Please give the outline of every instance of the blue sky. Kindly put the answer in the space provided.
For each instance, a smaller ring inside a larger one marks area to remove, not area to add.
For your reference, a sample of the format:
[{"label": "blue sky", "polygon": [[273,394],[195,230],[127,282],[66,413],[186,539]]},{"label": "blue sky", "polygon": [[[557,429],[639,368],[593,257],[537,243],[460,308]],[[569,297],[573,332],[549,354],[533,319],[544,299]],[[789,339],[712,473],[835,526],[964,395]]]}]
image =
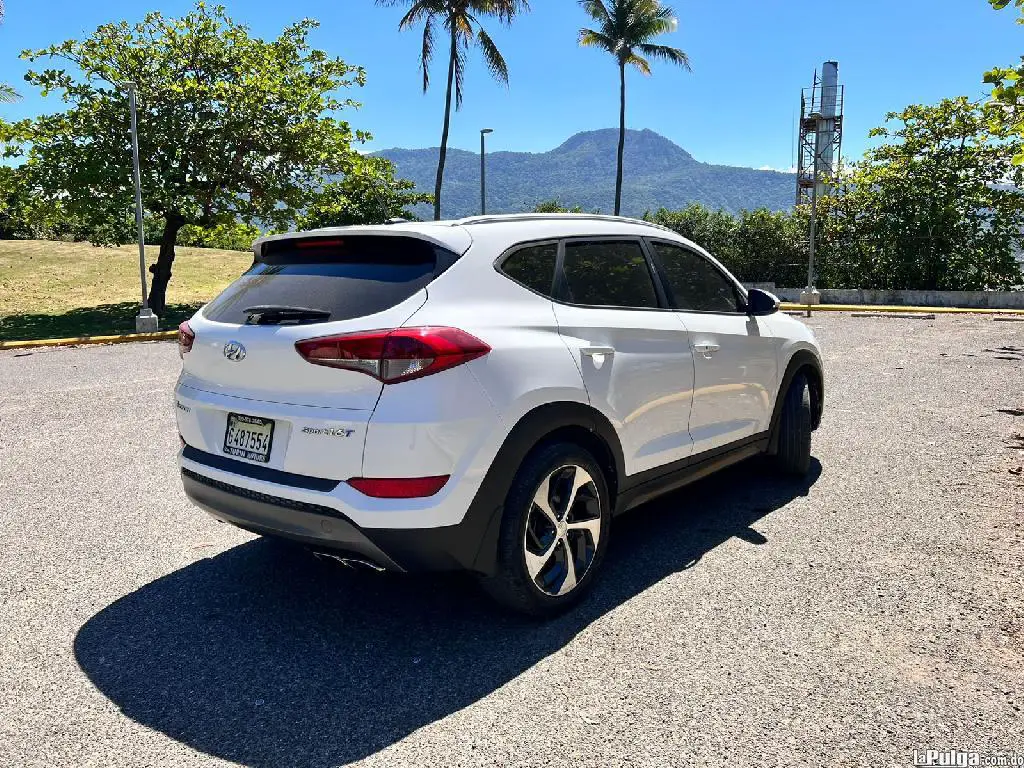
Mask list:
[{"label": "blue sky", "polygon": [[[628,126],[650,128],[670,138],[702,161],[746,166],[787,168],[792,164],[794,122],[800,91],[823,60],[836,58],[847,93],[844,156],[859,156],[868,144],[867,130],[880,123],[885,112],[947,96],[983,96],[982,72],[995,65],[1013,65],[1024,50],[1024,27],[1015,25],[1013,11],[994,12],[985,0],[840,0],[830,3],[801,0],[671,0],[680,22],[678,31],[662,40],[690,53],[692,74],[659,62],[651,79],[633,72],[628,79]],[[577,131],[615,126],[617,119],[617,75],[610,56],[576,46],[576,32],[589,22],[574,0],[532,0],[533,11],[506,29],[491,20],[489,30],[510,63],[511,81],[508,90],[491,80],[476,53],[471,56],[464,108],[454,115],[451,145],[468,149],[477,148],[480,127],[494,127],[488,149],[542,151],[552,148]],[[276,0],[224,0],[230,14],[261,36],[274,36],[286,24],[306,15],[323,22],[312,43],[368,70],[368,86],[352,94],[365,105],[348,119],[375,135],[368,149],[438,145],[443,102],[443,53],[434,65],[432,90],[423,95],[417,70],[419,33],[396,31],[402,9],[377,6],[372,0],[309,0],[287,3]],[[192,3],[175,0],[111,0],[95,3],[66,0],[6,0],[7,22],[0,30],[0,77],[25,93],[24,102],[0,108],[7,119],[60,109],[56,98],[44,102],[20,80],[27,65],[16,57],[20,50],[83,35],[105,21],[141,18],[144,9],[155,7],[167,14],[183,13]],[[815,8],[829,10],[818,30],[811,20]]]}]

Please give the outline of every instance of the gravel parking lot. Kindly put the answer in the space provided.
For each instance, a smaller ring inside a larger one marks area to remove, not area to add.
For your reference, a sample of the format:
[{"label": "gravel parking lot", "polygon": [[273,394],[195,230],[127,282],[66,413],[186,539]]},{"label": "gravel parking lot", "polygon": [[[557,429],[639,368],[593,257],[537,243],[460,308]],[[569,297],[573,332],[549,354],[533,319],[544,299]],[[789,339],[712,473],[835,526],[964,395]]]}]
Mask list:
[{"label": "gravel parking lot", "polygon": [[179,366],[175,346],[165,343],[0,354],[0,766],[213,765],[542,765],[822,764],[909,765],[915,747],[1024,752],[1024,375],[1024,323],[961,316],[924,320],[819,315],[809,322],[822,334],[827,368],[825,419],[814,440],[815,467],[806,484],[780,482],[754,465],[740,466],[617,520],[603,580],[579,611],[543,625],[499,613],[462,577],[405,578],[352,572],[212,521],[187,503],[180,488],[170,391]]}]

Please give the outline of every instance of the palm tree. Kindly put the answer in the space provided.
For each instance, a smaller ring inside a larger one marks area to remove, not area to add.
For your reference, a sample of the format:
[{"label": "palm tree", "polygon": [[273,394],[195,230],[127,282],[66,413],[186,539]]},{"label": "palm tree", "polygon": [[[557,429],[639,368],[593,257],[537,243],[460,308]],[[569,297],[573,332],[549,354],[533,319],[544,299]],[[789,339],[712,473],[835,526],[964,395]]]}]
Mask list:
[{"label": "palm tree", "polygon": [[[463,96],[463,79],[468,48],[475,42],[481,49],[486,65],[495,79],[504,84],[508,84],[508,69],[504,58],[480,23],[478,15],[496,15],[500,21],[507,24],[511,23],[516,14],[529,10],[528,0],[412,0],[410,8],[399,23],[399,30],[408,29],[420,21],[424,22],[420,62],[423,75],[423,91],[427,90],[429,83],[429,66],[434,52],[434,29],[438,22],[444,28],[449,44],[447,85],[444,118],[434,194],[434,219],[441,219],[441,194],[449,131],[453,89],[456,110],[461,108]],[[377,0],[380,5],[407,4],[410,0]]]},{"label": "palm tree", "polygon": [[[12,103],[18,100],[20,96],[13,87],[6,83],[0,83],[0,103]],[[0,0],[0,23],[4,21],[5,14],[4,1]]]},{"label": "palm tree", "polygon": [[620,84],[620,115],[614,214],[620,215],[623,172],[623,157],[625,137],[625,70],[627,65],[633,65],[645,75],[651,74],[648,58],[661,59],[691,70],[688,55],[680,49],[651,43],[652,38],[674,30],[676,26],[673,10],[656,0],[579,0],[586,13],[599,25],[597,30],[584,28],[579,31],[579,45],[600,48],[614,55],[619,66]]}]

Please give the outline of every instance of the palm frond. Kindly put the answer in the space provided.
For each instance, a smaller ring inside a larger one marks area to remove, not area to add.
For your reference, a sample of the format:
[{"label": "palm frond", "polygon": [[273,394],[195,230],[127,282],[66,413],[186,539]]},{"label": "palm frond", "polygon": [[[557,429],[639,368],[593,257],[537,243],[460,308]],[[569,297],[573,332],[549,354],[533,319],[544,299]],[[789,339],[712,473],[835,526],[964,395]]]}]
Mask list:
[{"label": "palm frond", "polygon": [[645,56],[652,58],[664,60],[682,67],[688,71],[692,71],[691,65],[688,55],[680,49],[668,46],[649,44],[644,43],[637,46],[637,49],[642,52]]},{"label": "palm frond", "polygon": [[657,0],[580,0],[581,5],[587,13],[600,23],[596,29],[580,29],[578,43],[582,46],[602,48],[613,54],[622,65],[631,64],[648,75],[650,70],[648,58],[656,58],[676,64],[690,70],[689,57],[681,49],[653,44],[652,40],[660,35],[673,31],[677,27],[673,9]]},{"label": "palm frond", "polygon": [[661,19],[650,17],[643,17],[645,18],[633,19],[631,22],[625,36],[640,42],[650,40],[660,35],[669,33],[673,31],[675,27],[672,19]]},{"label": "palm frond", "polygon": [[423,77],[423,89],[425,93],[428,90],[429,82],[429,65],[432,59],[434,47],[433,26],[433,17],[428,16],[425,21],[422,40],[421,59],[421,66]]},{"label": "palm frond", "polygon": [[463,98],[463,87],[466,59],[465,49],[462,47],[457,47],[456,52],[454,72],[455,90],[455,99],[456,111],[461,109]]},{"label": "palm frond", "polygon": [[469,6],[477,13],[495,16],[503,23],[510,24],[517,14],[529,12],[530,8],[528,0],[469,0]]},{"label": "palm frond", "polygon": [[[427,18],[436,13],[436,9],[431,7],[434,3],[429,2],[429,0],[416,0],[399,22],[399,29],[402,30],[410,28],[421,20]],[[382,0],[386,2],[393,4],[396,0]]]},{"label": "palm frond", "polygon": [[435,33],[437,23],[442,24],[454,48],[454,59],[453,75],[456,109],[461,108],[468,47],[475,42],[480,48],[489,71],[500,82],[508,84],[509,75],[507,63],[492,39],[483,27],[477,15],[493,16],[506,23],[511,22],[517,14],[528,11],[530,7],[528,0],[376,0],[379,5],[404,5],[409,6],[399,24],[401,30],[422,21],[424,25],[420,61],[423,77],[423,85],[425,92],[429,85],[429,67],[435,51]]},{"label": "palm frond", "polygon": [[0,103],[4,103],[7,104],[19,101],[21,97],[19,93],[12,87],[8,84],[4,83],[0,83]]},{"label": "palm frond", "polygon": [[501,53],[487,33],[481,26],[477,32],[477,41],[483,53],[484,59],[487,66],[493,77],[500,82],[507,85],[509,80],[509,74],[507,65]]},{"label": "palm frond", "polygon": [[457,34],[461,39],[462,44],[465,45],[471,41],[474,35],[473,28],[475,22],[479,27],[479,23],[472,15],[465,13],[460,13],[449,16],[449,21],[455,28]]},{"label": "palm frond", "polygon": [[585,28],[579,30],[579,45],[586,47],[597,47],[615,53],[617,46],[617,41],[605,33]]},{"label": "palm frond", "polygon": [[646,76],[651,76],[651,71],[650,66],[648,61],[634,52],[630,52],[630,54],[624,59],[623,63],[629,65],[635,66],[640,72]]},{"label": "palm frond", "polygon": [[612,19],[612,13],[603,0],[579,0],[579,4],[588,15],[597,22],[602,25],[611,23]]}]

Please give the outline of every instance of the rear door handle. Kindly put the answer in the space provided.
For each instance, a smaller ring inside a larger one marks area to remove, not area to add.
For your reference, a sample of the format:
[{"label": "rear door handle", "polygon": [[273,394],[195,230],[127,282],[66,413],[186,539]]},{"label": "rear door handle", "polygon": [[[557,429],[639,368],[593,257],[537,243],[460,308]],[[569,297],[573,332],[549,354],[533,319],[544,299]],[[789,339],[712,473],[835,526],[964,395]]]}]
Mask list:
[{"label": "rear door handle", "polygon": [[694,344],[694,348],[702,354],[704,358],[710,359],[720,348],[720,345],[712,343],[708,343],[703,343]]},{"label": "rear door handle", "polygon": [[581,348],[581,352],[584,356],[588,356],[592,357],[598,355],[614,355],[615,351],[613,347],[607,346],[595,346],[591,347],[587,347]]}]

